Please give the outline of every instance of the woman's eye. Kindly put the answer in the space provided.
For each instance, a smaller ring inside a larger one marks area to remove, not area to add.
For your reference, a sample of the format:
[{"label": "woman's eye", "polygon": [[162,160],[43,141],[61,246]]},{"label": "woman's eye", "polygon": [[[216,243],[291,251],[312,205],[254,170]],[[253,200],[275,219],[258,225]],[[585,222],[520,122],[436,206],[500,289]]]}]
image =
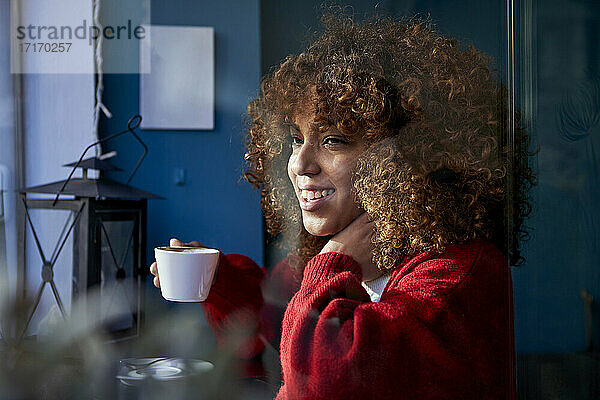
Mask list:
[{"label": "woman's eye", "polygon": [[294,147],[302,145],[302,139],[298,136],[292,136],[291,139],[291,143],[292,147]]},{"label": "woman's eye", "polygon": [[328,136],[330,137],[326,137],[323,141],[324,146],[337,146],[349,143],[346,139],[340,137],[332,136]]}]

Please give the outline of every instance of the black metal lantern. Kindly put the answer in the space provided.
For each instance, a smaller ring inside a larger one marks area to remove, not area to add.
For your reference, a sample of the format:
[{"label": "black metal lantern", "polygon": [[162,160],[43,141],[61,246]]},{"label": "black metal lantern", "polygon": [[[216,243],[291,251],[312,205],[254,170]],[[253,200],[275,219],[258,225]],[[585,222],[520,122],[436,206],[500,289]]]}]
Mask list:
[{"label": "black metal lantern", "polygon": [[[98,289],[96,295],[102,300],[91,305],[88,314],[96,320],[100,320],[115,339],[120,339],[137,336],[143,321],[142,307],[144,294],[143,278],[146,272],[146,221],[147,199],[156,199],[161,197],[130,186],[106,179],[102,176],[104,171],[120,170],[105,159],[94,157],[83,160],[87,150],[100,143],[129,132],[144,146],[144,152],[128,180],[128,184],[140,165],[148,149],[134,131],[142,120],[140,115],[129,120],[128,129],[88,146],[78,161],[67,165],[73,167],[67,180],[23,189],[21,195],[27,221],[31,229],[40,256],[42,281],[37,292],[33,306],[28,315],[21,337],[25,334],[39,303],[45,287],[49,286],[62,315],[66,316],[60,294],[54,282],[54,267],[71,231],[73,240],[73,298],[85,296],[93,286]],[[50,258],[46,257],[30,215],[32,209],[66,210],[71,213]],[[129,313],[118,312],[116,319],[110,308],[119,306],[114,299],[126,299]],[[50,194],[56,195],[54,199],[31,198],[31,193]],[[88,169],[100,170],[98,179],[88,178]],[[76,168],[82,168],[82,178],[71,178]],[[62,195],[70,195],[70,199],[58,198]]]}]

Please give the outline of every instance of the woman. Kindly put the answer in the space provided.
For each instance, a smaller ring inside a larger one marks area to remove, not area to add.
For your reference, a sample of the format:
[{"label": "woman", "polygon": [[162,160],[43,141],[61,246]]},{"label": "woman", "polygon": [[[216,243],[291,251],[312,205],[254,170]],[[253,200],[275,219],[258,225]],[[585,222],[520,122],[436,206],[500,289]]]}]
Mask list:
[{"label": "woman", "polygon": [[506,259],[520,260],[518,239],[523,237],[522,222],[528,211],[524,193],[533,180],[527,164],[527,136],[518,129],[512,154],[506,146],[507,118],[504,89],[491,77],[487,56],[473,48],[463,49],[422,22],[401,23],[383,18],[359,25],[348,18],[332,16],[324,19],[325,31],[304,53],[289,57],[263,81],[259,97],[251,103],[246,179],[261,191],[261,203],[270,233],[294,251],[268,275],[246,256],[222,254],[215,283],[203,307],[208,320],[220,339],[234,327],[252,328],[237,350],[248,360],[248,374],[261,374],[260,354],[266,341],[277,341],[281,332],[280,352],[283,380],[277,399],[512,398],[515,394],[510,270]]}]

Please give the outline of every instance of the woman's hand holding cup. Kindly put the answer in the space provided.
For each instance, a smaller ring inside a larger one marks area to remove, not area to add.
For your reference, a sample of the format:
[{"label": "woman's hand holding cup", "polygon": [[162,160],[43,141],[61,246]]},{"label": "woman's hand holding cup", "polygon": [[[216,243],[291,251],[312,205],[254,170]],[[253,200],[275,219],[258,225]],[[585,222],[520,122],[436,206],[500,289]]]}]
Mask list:
[{"label": "woman's hand holding cup", "polygon": [[[175,238],[171,238],[169,245],[171,247],[208,247],[197,241],[193,241],[188,243],[183,243],[179,240]],[[157,265],[156,261],[151,264],[150,268],[150,272],[154,277],[153,282],[156,287],[160,289],[160,283]]]},{"label": "woman's hand holding cup", "polygon": [[[167,300],[182,301],[202,301],[207,295],[214,277],[219,254],[218,250],[206,248],[202,243],[195,241],[184,243],[174,238],[170,240],[169,247],[156,247],[155,252],[156,261],[150,267],[150,271],[154,277],[153,282],[156,287],[160,288],[163,295]],[[163,277],[162,288],[158,270],[162,270]],[[165,270],[167,274],[165,279]]]}]

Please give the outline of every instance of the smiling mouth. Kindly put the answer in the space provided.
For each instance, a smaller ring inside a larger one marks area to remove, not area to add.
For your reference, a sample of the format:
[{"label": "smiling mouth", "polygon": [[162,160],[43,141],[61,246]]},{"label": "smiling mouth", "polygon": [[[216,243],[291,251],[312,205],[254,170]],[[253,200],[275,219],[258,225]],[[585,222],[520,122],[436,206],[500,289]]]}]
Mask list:
[{"label": "smiling mouth", "polygon": [[328,202],[335,192],[335,189],[308,190],[304,189],[300,191],[300,206],[302,210],[310,212],[315,212],[321,208],[324,204]]},{"label": "smiling mouth", "polygon": [[306,190],[302,189],[300,195],[301,199],[308,202],[328,197],[334,193],[335,189],[312,190]]}]

